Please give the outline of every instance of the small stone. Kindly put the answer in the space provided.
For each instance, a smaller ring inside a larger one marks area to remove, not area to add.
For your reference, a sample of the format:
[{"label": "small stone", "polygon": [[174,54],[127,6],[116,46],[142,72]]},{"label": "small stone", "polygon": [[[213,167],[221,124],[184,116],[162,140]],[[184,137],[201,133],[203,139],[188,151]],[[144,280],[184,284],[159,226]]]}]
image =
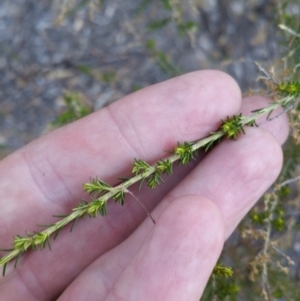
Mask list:
[{"label": "small stone", "polygon": [[293,247],[295,252],[299,254],[300,254],[300,242],[296,242]]},{"label": "small stone", "polygon": [[7,146],[7,138],[1,135],[0,136],[0,147],[4,147]]}]

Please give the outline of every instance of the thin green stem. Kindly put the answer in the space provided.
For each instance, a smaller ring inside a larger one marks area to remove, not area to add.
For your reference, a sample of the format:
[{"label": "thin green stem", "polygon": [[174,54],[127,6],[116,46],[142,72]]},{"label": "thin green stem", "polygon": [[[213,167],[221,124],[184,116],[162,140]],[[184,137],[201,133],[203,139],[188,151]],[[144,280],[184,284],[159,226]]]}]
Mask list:
[{"label": "thin green stem", "polygon": [[72,230],[77,220],[86,216],[95,217],[99,214],[104,216],[107,212],[106,207],[109,199],[113,199],[122,205],[124,204],[125,194],[129,192],[127,188],[134,184],[146,180],[149,187],[154,188],[162,182],[161,175],[164,173],[170,175],[172,172],[172,164],[177,161],[184,165],[194,158],[193,155],[199,150],[204,148],[205,152],[224,137],[228,138],[235,139],[237,135],[244,131],[242,126],[252,126],[256,124],[257,119],[263,115],[268,114],[267,119],[274,110],[281,106],[285,107],[295,100],[295,96],[288,96],[271,103],[267,107],[256,110],[249,116],[237,115],[224,121],[219,131],[210,133],[208,137],[190,143],[186,142],[175,147],[173,154],[165,159],[160,159],[155,165],[151,166],[141,160],[135,160],[133,171],[134,176],[125,180],[117,186],[112,187],[98,179],[91,180],[91,182],[84,185],[86,191],[92,195],[92,199],[90,202],[82,201],[74,208],[70,214],[63,216],[61,220],[57,221],[41,232],[27,233],[29,237],[23,237],[18,235],[14,238],[12,251],[7,255],[0,259],[0,266],[4,266],[4,272],[8,262],[21,255],[29,249],[45,248],[46,244],[50,247],[50,237],[54,234],[55,240],[60,230],[69,223],[73,222],[71,229]]}]

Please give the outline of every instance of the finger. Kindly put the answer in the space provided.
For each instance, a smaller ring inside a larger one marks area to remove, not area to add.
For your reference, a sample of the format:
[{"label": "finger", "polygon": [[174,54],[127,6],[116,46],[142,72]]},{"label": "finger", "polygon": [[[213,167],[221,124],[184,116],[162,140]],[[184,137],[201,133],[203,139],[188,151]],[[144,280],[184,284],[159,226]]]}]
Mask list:
[{"label": "finger", "polygon": [[[218,207],[223,215],[226,238],[250,208],[273,182],[280,171],[282,160],[282,153],[277,140],[282,142],[287,138],[276,130],[273,135],[277,135],[277,139],[265,130],[257,128],[250,128],[246,130],[246,135],[240,135],[237,141],[224,141],[209,153],[201,163],[163,200],[155,210],[153,214],[157,216],[166,209],[173,200],[188,194],[194,194],[211,198]],[[66,292],[67,296],[75,295],[86,288],[89,284],[102,279],[99,289],[94,288],[94,293],[104,298],[107,291],[113,290],[114,283],[119,279],[122,272],[131,263],[141,247],[150,234],[153,228],[149,223],[144,222],[131,236],[120,245],[97,260],[80,275],[70,286]],[[285,118],[281,119],[282,125],[278,124],[273,126],[279,128],[287,134],[288,125]],[[255,104],[266,104],[267,99],[259,98]],[[182,206],[182,210],[189,206],[189,202]]]},{"label": "finger", "polygon": [[[90,300],[105,300],[109,301],[118,300],[173,300],[198,300],[203,291],[214,266],[218,259],[224,243],[224,226],[222,217],[217,207],[210,201],[204,198],[195,196],[185,196],[173,201],[162,213],[153,229],[145,238],[134,257],[125,267],[118,266],[108,258],[104,268],[108,274],[102,272],[96,264],[86,270],[84,283],[77,279],[72,285],[57,301],[63,301],[72,300],[77,301],[86,300],[87,292]],[[106,284],[111,283],[110,275],[113,271],[115,275],[121,274],[112,287]]]},{"label": "finger", "polygon": [[[194,140],[205,135],[219,126],[219,120],[237,111],[240,104],[240,92],[235,82],[225,74],[214,71],[192,73],[140,91],[114,104],[107,109],[95,113],[88,117],[62,129],[56,131],[36,141],[4,160],[0,165],[0,194],[3,201],[0,214],[0,241],[10,243],[12,235],[27,229],[33,229],[35,223],[49,222],[49,214],[64,212],[74,206],[81,197],[81,185],[93,174],[114,185],[116,175],[127,174],[130,163],[134,157],[154,161],[161,156],[162,150],[171,149],[177,141]],[[87,223],[73,236],[68,234],[60,239],[52,253],[48,252],[29,254],[16,271],[5,280],[5,286],[0,279],[0,289],[3,296],[14,293],[31,300],[40,299],[46,300],[61,290],[88,264],[98,256],[124,239],[142,219],[146,215],[130,213],[128,207],[111,214],[111,218],[101,219],[96,223]],[[81,251],[86,245],[90,245],[83,257]],[[161,199],[154,193],[156,203]],[[162,187],[160,193],[164,194],[166,188]],[[101,239],[96,239],[99,235],[101,230]],[[18,291],[11,288],[19,287]],[[39,277],[39,283],[35,280]]]}]

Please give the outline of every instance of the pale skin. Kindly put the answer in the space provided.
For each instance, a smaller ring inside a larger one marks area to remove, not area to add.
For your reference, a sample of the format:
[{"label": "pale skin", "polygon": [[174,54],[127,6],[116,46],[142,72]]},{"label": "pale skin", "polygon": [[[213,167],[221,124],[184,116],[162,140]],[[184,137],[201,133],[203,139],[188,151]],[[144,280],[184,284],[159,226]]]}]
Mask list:
[{"label": "pale skin", "polygon": [[[224,243],[237,225],[254,204],[276,179],[282,166],[281,144],[287,139],[288,125],[285,115],[258,128],[246,128],[246,135],[239,135],[237,141],[225,140],[207,154],[201,154],[197,160],[185,166],[176,167],[172,176],[168,177],[163,185],[154,190],[144,187],[139,193],[136,185],[129,190],[150,210],[156,222],[155,226],[141,206],[131,195],[127,195],[124,207],[111,203],[108,207],[108,216],[80,221],[71,234],[68,227],[61,232],[56,241],[52,243],[52,251],[47,250],[26,253],[15,270],[9,264],[6,277],[0,279],[0,300],[23,301],[140,300],[173,300],[198,300],[218,259]],[[164,151],[172,149],[177,143],[199,139],[218,129],[221,120],[240,112],[247,114],[252,110],[266,106],[270,100],[260,96],[254,96],[243,99],[239,88],[232,78],[220,71],[198,71],[140,90],[85,118],[40,138],[0,162],[0,248],[10,248],[13,236],[17,234],[24,235],[26,230],[41,230],[35,224],[54,222],[53,214],[69,213],[83,197],[82,184],[96,176],[112,185],[117,184],[119,176],[129,176],[133,159],[138,158],[152,163],[166,155]]]}]

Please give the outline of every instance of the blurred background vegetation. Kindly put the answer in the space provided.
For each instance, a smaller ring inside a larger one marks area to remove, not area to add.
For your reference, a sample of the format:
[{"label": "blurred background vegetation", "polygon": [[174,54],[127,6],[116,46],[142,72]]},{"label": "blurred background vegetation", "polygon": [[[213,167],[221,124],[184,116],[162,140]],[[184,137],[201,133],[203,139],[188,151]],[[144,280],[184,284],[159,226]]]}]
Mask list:
[{"label": "blurred background vegetation", "polygon": [[[288,80],[299,81],[300,38],[298,34],[300,29],[300,0],[277,1],[267,0],[125,0],[121,1],[105,0],[1,0],[0,5],[0,159],[53,128],[64,125],[103,107],[129,93],[147,86],[190,71],[209,68],[222,70],[232,75],[240,85],[244,93],[270,93],[262,81],[255,81],[261,74],[255,62],[272,74],[279,82]],[[220,262],[231,267],[234,273],[230,278],[215,274],[210,280],[202,300],[300,300],[300,211],[298,185],[294,181],[291,186],[283,185],[271,189],[245,219],[226,244]],[[296,175],[300,159],[300,154],[292,137],[285,147],[286,164],[277,185]],[[292,120],[297,126],[298,117],[296,109],[291,115]],[[278,24],[283,24],[294,31],[279,29]]]}]

